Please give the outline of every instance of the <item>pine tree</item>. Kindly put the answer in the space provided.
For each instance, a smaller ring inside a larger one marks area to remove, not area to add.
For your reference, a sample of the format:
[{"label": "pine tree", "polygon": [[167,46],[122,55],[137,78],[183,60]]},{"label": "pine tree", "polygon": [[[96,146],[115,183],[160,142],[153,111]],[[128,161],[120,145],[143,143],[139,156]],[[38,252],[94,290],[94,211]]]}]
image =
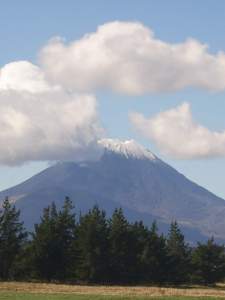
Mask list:
[{"label": "pine tree", "polygon": [[110,221],[110,231],[109,235],[110,247],[110,269],[111,281],[114,283],[126,283],[133,282],[136,275],[135,270],[137,255],[136,257],[135,244],[134,237],[132,233],[132,229],[125,217],[121,208],[115,210]]},{"label": "pine tree", "polygon": [[48,281],[55,280],[66,280],[71,275],[72,255],[72,246],[75,230],[75,217],[72,211],[73,209],[72,203],[69,198],[66,197],[62,210],[58,211],[54,203],[50,206],[44,209],[40,224],[35,225],[35,230],[33,234],[33,240],[30,248],[32,253],[31,253],[34,266],[34,276]]},{"label": "pine tree", "polygon": [[100,210],[98,206],[94,206],[94,208],[84,215],[81,215],[79,225],[77,229],[77,236],[75,242],[75,247],[78,254],[77,269],[77,278],[82,281],[85,281],[95,283],[103,283],[107,282],[108,276],[108,258],[109,251],[108,234],[108,227],[105,212]]},{"label": "pine tree", "polygon": [[66,197],[62,209],[58,213],[58,219],[56,225],[56,235],[58,242],[61,246],[60,247],[59,255],[57,264],[58,272],[57,277],[59,280],[72,279],[75,273],[75,261],[76,259],[74,251],[73,246],[76,230],[75,215],[73,211],[74,207],[72,202],[69,197]]},{"label": "pine tree", "polygon": [[189,246],[185,242],[184,237],[180,230],[176,221],[171,223],[169,234],[167,239],[168,259],[168,280],[170,283],[174,283],[178,284],[186,282],[189,280],[191,263],[191,250]]},{"label": "pine tree", "polygon": [[16,209],[14,205],[11,204],[8,198],[6,198],[3,203],[2,209],[0,213],[0,278],[5,280],[12,279],[15,268],[17,258],[22,250],[27,238],[27,234],[23,226],[23,222],[19,221],[20,215],[20,211]]},{"label": "pine tree", "polygon": [[133,271],[134,275],[133,279],[133,283],[142,283],[144,280],[146,275],[145,272],[145,262],[143,258],[144,249],[147,242],[148,236],[148,228],[144,225],[142,221],[138,222],[133,223],[135,224],[130,225],[133,238],[133,242],[132,251],[135,257],[133,263]]},{"label": "pine tree", "polygon": [[57,217],[57,211],[54,203],[50,207],[44,208],[43,213],[40,224],[35,224],[32,243],[31,252],[33,262],[34,270],[34,276],[40,279],[50,281],[54,277],[55,273],[55,262],[56,260],[55,255],[58,250],[59,245],[55,245],[55,224]]},{"label": "pine tree", "polygon": [[222,280],[225,278],[225,250],[224,245],[217,245],[213,238],[209,240],[204,244],[198,243],[198,247],[194,250],[192,260],[193,264],[194,276],[194,280],[200,283],[208,284],[212,284]]},{"label": "pine tree", "polygon": [[168,253],[166,245],[166,240],[163,235],[159,235],[157,226],[155,221],[148,232],[148,235],[144,245],[143,254],[142,252],[143,277],[144,281],[150,283],[164,283],[167,279],[167,270],[168,266],[167,261],[168,257]]}]

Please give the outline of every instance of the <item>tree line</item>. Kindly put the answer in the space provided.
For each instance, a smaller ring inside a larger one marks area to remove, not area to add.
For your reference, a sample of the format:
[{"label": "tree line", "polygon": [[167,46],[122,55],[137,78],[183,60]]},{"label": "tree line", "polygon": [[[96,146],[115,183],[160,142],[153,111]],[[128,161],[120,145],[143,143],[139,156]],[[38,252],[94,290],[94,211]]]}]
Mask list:
[{"label": "tree line", "polygon": [[224,245],[216,244],[212,237],[205,243],[199,243],[193,248],[186,242],[177,222],[172,222],[167,236],[159,233],[155,221],[149,229],[141,222],[130,223],[125,217],[122,208],[115,209],[111,217],[107,218],[105,212],[96,205],[85,214],[75,215],[72,202],[67,196],[63,205],[59,210],[54,203],[44,209],[39,224],[35,225],[32,234],[26,231],[20,219],[20,213],[8,198],[5,199],[0,213],[0,280],[19,280],[28,281],[32,280],[62,282],[110,284],[180,284],[189,283],[212,284],[223,279],[225,275],[225,250]]}]

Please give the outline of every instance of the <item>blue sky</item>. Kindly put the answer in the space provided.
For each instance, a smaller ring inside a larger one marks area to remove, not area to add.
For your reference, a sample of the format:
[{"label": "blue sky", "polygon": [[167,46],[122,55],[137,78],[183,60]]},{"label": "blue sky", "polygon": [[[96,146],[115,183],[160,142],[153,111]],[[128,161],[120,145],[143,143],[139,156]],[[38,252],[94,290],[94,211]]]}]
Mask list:
[{"label": "blue sky", "polygon": [[[140,22],[152,30],[157,38],[168,43],[181,43],[190,37],[210,46],[209,52],[214,54],[220,51],[225,51],[225,2],[221,0],[213,1],[206,0],[192,1],[155,1],[145,0],[101,1],[97,0],[93,1],[54,1],[50,0],[46,1],[41,0],[37,1],[9,1],[1,2],[0,17],[0,36],[1,44],[0,67],[13,61],[26,60],[36,64],[38,60],[38,54],[41,48],[54,36],[61,36],[68,42],[80,39],[86,33],[95,32],[98,26],[116,20],[134,22]],[[225,187],[224,183],[225,171],[225,158],[217,157],[186,159],[175,159],[163,154],[154,142],[148,140],[132,130],[128,117],[129,112],[138,112],[148,117],[178,106],[185,101],[190,103],[194,120],[208,128],[219,132],[225,130],[225,91],[210,92],[206,90],[191,87],[177,91],[157,93],[146,93],[142,95],[126,95],[108,91],[97,91],[95,94],[98,100],[98,108],[101,120],[110,137],[123,139],[134,138],[148,147],[155,153],[191,179],[219,195],[225,198]],[[46,167],[49,163],[43,162],[33,162],[18,166],[10,167],[0,166],[0,189],[6,188],[22,181]]]}]

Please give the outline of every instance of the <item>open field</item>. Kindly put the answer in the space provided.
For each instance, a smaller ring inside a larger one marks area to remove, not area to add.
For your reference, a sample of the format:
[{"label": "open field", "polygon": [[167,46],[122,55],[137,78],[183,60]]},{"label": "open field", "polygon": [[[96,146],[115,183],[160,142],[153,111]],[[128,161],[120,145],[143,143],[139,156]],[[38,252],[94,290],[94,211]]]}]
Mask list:
[{"label": "open field", "polygon": [[155,297],[149,298],[151,297],[133,296],[135,297],[129,296],[125,297],[121,296],[111,296],[81,295],[44,295],[22,294],[7,294],[3,293],[5,294],[0,295],[0,299],[5,300],[132,300],[130,299],[139,300],[150,300],[148,299],[155,300],[185,300],[183,299],[192,300],[197,300],[202,299],[207,300],[214,300],[219,298],[213,297],[187,297],[189,298],[183,297]]},{"label": "open field", "polygon": [[220,285],[214,288],[195,287],[181,288],[150,287],[140,287],[98,286],[84,286],[72,285],[50,284],[28,283],[17,283],[11,282],[9,283],[0,283],[0,300],[11,300],[52,300],[89,300],[87,299],[100,300],[109,299],[120,300],[135,299],[140,300],[153,299],[157,298],[157,300],[170,299],[174,299],[179,300],[187,297],[190,300],[208,298],[212,299],[225,298],[225,285]]}]

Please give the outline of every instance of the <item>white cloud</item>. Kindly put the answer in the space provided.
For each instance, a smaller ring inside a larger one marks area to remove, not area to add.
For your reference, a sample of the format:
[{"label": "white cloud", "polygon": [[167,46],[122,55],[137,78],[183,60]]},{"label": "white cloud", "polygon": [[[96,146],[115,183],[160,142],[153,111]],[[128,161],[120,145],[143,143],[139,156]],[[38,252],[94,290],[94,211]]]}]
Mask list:
[{"label": "white cloud", "polygon": [[14,165],[23,163],[27,161],[50,160],[73,160],[94,159],[99,153],[97,141],[104,134],[100,124],[96,106],[96,100],[94,96],[87,94],[83,94],[69,93],[58,87],[52,86],[46,81],[42,72],[38,67],[28,62],[16,62],[5,66],[1,69],[0,80],[0,142],[1,146],[0,151],[0,164]]},{"label": "white cloud", "polygon": [[[66,44],[58,38],[50,41],[40,52],[40,66],[24,61],[11,62],[0,69],[0,164],[7,164],[12,165],[34,160],[78,160],[94,158],[99,152],[97,140],[104,135],[98,116],[95,97],[88,93],[98,89],[108,89],[118,92],[134,95],[152,92],[174,91],[191,86],[213,90],[225,90],[225,54],[221,52],[217,54],[210,54],[207,46],[193,39],[189,39],[179,44],[168,43],[155,38],[152,31],[140,23],[132,22],[112,22],[100,26],[95,33],[85,35],[82,39]],[[154,140],[165,152],[177,157],[184,158],[215,156],[224,155],[225,133],[213,132],[194,122],[188,105],[186,104],[173,110],[162,113],[151,119],[145,119],[142,115],[134,114],[131,117],[133,124],[146,136]]]},{"label": "white cloud", "polygon": [[95,89],[110,89],[117,92],[133,95],[151,92],[162,92],[179,90],[190,86],[218,91],[225,89],[225,55],[222,51],[215,55],[209,53],[207,45],[203,44],[196,40],[190,38],[181,43],[171,43],[165,42],[156,38],[151,30],[140,23],[130,22],[111,22],[98,27],[97,31],[86,35],[82,38],[66,44],[58,38],[50,41],[42,50],[40,54],[40,61],[49,79],[53,82],[61,85],[70,90],[91,91]]},{"label": "white cloud", "polygon": [[189,103],[183,103],[183,104],[175,108],[160,113],[153,117],[148,119],[139,113],[134,113],[130,114],[130,119],[135,129],[148,139],[154,141],[162,152],[178,159],[186,159],[201,158],[225,156],[225,131],[222,132],[212,131],[197,123],[193,119],[190,108]]},{"label": "white cloud", "polygon": [[29,92],[33,93],[44,92],[50,90],[50,87],[45,78],[44,74],[39,67],[27,61],[16,61],[7,64],[2,68],[0,70],[0,91],[14,90],[22,92]]}]

